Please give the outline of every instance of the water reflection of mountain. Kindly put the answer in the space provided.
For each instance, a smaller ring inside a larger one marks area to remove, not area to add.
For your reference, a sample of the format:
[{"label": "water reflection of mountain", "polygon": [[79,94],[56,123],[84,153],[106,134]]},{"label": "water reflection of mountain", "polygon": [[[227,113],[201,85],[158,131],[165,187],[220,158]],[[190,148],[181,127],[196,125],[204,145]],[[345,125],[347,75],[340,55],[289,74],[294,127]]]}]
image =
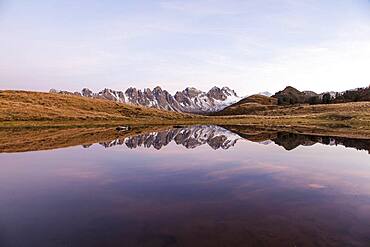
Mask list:
[{"label": "water reflection of mountain", "polygon": [[228,149],[236,144],[236,142],[242,138],[238,135],[230,131],[218,126],[189,126],[191,127],[175,128],[163,131],[147,133],[121,139],[117,139],[110,142],[99,143],[105,147],[109,147],[119,145],[125,145],[129,148],[133,149],[139,147],[154,148],[159,150],[173,141],[178,145],[182,145],[187,148],[192,149],[207,144],[214,150],[221,149]]},{"label": "water reflection of mountain", "polygon": [[272,140],[278,145],[283,146],[287,150],[292,150],[300,146],[311,146],[317,143],[320,143],[326,145],[335,146],[339,145],[350,148],[354,148],[358,150],[367,150],[370,154],[370,140],[364,139],[355,139],[339,137],[332,137],[318,136],[304,135],[292,133],[277,132],[277,137]]},{"label": "water reflection of mountain", "polygon": [[301,146],[311,146],[317,143],[328,145],[341,145],[347,147],[354,148],[358,150],[366,150],[370,152],[370,140],[363,139],[355,139],[339,137],[327,137],[311,135],[306,135],[284,132],[259,130],[259,131],[246,128],[240,129],[242,127],[228,129],[217,126],[189,126],[191,127],[176,128],[136,135],[120,139],[120,138],[107,142],[100,142],[105,147],[110,147],[118,145],[124,145],[131,149],[140,147],[160,149],[172,142],[185,147],[191,149],[207,144],[214,150],[221,149],[228,149],[234,146],[239,140],[246,140],[266,145],[273,143],[280,146],[289,151]]},{"label": "water reflection of mountain", "polygon": [[260,129],[252,129],[248,127],[240,126],[234,126],[232,127],[228,127],[232,132],[236,133],[243,138],[247,140],[264,144],[268,144],[272,142],[280,146],[289,151],[294,149],[300,146],[311,146],[317,143],[333,146],[338,146],[338,145],[350,148],[354,148],[358,150],[364,150],[370,152],[370,139],[360,139],[340,137],[321,136],[313,135],[309,135],[293,133],[276,131],[271,131]]}]

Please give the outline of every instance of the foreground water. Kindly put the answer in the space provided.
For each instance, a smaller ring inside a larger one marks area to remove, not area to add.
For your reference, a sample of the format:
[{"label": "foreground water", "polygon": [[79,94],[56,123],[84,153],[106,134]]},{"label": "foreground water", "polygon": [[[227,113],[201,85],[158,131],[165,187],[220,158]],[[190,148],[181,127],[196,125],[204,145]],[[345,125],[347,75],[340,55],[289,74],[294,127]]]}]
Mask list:
[{"label": "foreground water", "polygon": [[0,154],[0,247],[101,246],[370,246],[370,146],[368,141],[316,137],[279,133],[269,140],[255,139],[214,126],[198,126],[150,133],[88,145],[45,151]]}]

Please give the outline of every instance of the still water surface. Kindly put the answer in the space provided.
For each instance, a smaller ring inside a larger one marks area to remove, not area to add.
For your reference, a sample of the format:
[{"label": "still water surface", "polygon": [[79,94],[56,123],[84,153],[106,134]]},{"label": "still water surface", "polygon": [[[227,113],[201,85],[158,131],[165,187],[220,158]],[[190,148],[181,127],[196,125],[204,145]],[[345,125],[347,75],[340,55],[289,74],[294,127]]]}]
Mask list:
[{"label": "still water surface", "polygon": [[216,126],[196,126],[146,134],[88,145],[45,151],[0,154],[0,247],[105,246],[317,246],[370,246],[370,156],[368,150],[370,146],[367,141],[302,136],[280,133],[271,141],[251,141],[237,134]]}]

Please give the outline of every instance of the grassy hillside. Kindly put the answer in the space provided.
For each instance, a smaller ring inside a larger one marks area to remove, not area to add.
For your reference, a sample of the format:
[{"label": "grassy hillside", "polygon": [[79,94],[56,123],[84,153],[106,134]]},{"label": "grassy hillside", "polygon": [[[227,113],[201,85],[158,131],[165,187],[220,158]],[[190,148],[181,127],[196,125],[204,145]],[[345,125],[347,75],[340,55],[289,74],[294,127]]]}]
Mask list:
[{"label": "grassy hillside", "polygon": [[262,95],[253,95],[243,99],[238,102],[231,105],[227,107],[221,111],[213,114],[214,115],[224,116],[231,115],[257,115],[261,112],[272,110],[277,108],[277,99],[270,97],[269,97]]},{"label": "grassy hillside", "polygon": [[241,105],[247,103],[254,103],[264,105],[277,105],[277,103],[278,103],[276,98],[266,96],[262,95],[252,95],[247,97],[232,105],[232,106],[236,106]]},{"label": "grassy hillside", "polygon": [[111,101],[87,98],[76,96],[34,92],[14,91],[0,91],[0,128],[21,127],[33,128],[66,127],[112,127],[123,124],[136,125],[162,125],[205,124],[228,125],[244,125],[274,129],[310,133],[358,137],[370,137],[370,102],[334,104],[324,105],[310,105],[278,106],[262,97],[252,97],[246,102],[234,105],[219,113],[222,116],[204,116],[179,113],[115,103]]},{"label": "grassy hillside", "polygon": [[100,121],[109,120],[124,121],[131,120],[140,121],[149,120],[159,122],[171,119],[191,118],[191,115],[148,108],[112,102],[113,101],[86,98],[72,95],[65,95],[49,93],[18,91],[0,91],[0,121],[69,121],[73,120],[78,121]]},{"label": "grassy hillside", "polygon": [[243,103],[233,105],[217,113],[216,119],[221,118],[226,125],[232,125],[232,123],[239,125],[251,125],[258,127],[269,128],[275,130],[281,130],[293,132],[311,134],[340,136],[345,137],[370,138],[370,102],[353,102],[351,103],[332,104],[310,105],[306,104],[287,106],[270,105],[255,103]]},{"label": "grassy hillside", "polygon": [[366,116],[370,116],[370,102],[356,102],[332,104],[319,104],[317,105],[301,104],[285,106],[278,106],[275,98],[258,95],[259,96],[253,95],[242,100],[214,114],[214,115],[219,116],[246,115],[269,116],[307,116],[330,115],[342,115],[346,119],[355,117],[360,114]]}]

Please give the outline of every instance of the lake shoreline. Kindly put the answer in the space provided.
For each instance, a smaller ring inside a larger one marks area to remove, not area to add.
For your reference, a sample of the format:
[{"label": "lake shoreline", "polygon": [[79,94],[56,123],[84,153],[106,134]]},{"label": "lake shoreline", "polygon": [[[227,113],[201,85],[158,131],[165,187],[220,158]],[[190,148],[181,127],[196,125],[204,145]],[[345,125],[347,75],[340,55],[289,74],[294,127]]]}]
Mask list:
[{"label": "lake shoreline", "polygon": [[252,115],[209,116],[175,112],[126,104],[100,99],[93,99],[76,96],[24,91],[0,91],[0,130],[14,129],[25,129],[32,130],[44,129],[107,128],[122,126],[162,126],[189,125],[247,126],[252,129],[262,129],[328,136],[336,136],[365,139],[370,137],[370,102],[356,102],[339,104],[305,105],[297,105],[286,107],[280,107],[272,111],[262,111]]},{"label": "lake shoreline", "polygon": [[255,116],[237,116],[233,117],[200,117],[199,119],[165,120],[126,121],[78,121],[74,120],[66,121],[0,121],[0,130],[13,129],[62,129],[85,128],[100,128],[104,127],[109,128],[120,126],[133,126],[137,128],[148,126],[160,126],[169,127],[173,126],[204,125],[234,126],[249,127],[249,128],[291,132],[304,134],[327,135],[343,137],[366,139],[370,139],[370,121],[357,122],[352,120],[347,121],[329,120],[321,119],[316,116],[291,116],[283,118],[277,117]]},{"label": "lake shoreline", "polygon": [[[167,124],[157,125],[153,124],[139,125],[130,125],[126,123],[104,123],[104,125],[80,125],[38,126],[10,126],[0,128],[0,153],[9,152],[19,152],[45,150],[75,146],[80,145],[89,145],[94,143],[107,142],[117,139],[122,139],[137,135],[147,134],[152,132],[165,131],[171,129],[191,127],[197,125],[216,125],[251,140],[260,142],[270,140],[279,133],[287,133],[297,135],[305,135],[315,137],[322,137],[343,138],[363,140],[370,140],[370,136],[368,132],[363,133],[352,129],[341,129],[325,128],[318,126],[290,126],[276,125],[274,126],[250,124],[189,124],[183,123],[175,125],[173,124]],[[116,126],[130,126],[130,130],[126,131],[117,131]]]}]

